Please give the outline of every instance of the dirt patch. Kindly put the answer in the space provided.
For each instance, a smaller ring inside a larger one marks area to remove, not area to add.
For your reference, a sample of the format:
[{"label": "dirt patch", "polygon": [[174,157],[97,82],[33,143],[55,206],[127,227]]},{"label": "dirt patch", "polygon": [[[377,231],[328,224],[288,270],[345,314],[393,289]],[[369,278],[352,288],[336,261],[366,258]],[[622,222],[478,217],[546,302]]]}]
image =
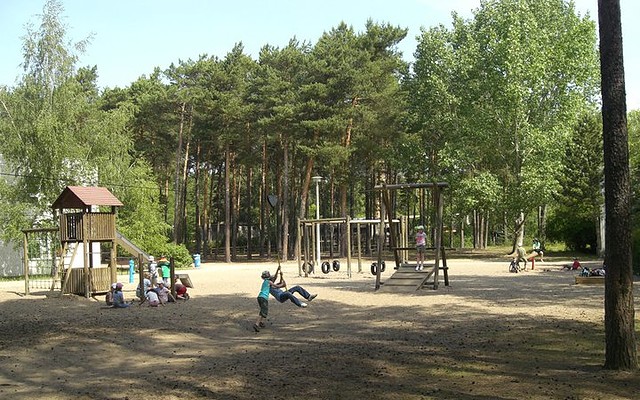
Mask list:
[{"label": "dirt patch", "polygon": [[[284,263],[284,277],[290,285],[299,284],[319,296],[304,309],[271,300],[268,326],[256,334],[251,328],[258,311],[256,299],[262,269],[276,270],[274,263],[206,264],[187,272],[194,284],[189,301],[155,308],[135,306],[122,310],[104,309],[99,302],[76,297],[50,298],[41,295],[23,296],[24,282],[0,282],[0,397],[11,395],[17,399],[181,399],[204,398],[227,399],[554,399],[632,399],[640,392],[640,375],[602,370],[604,359],[603,286],[575,285],[574,272],[559,271],[562,263],[536,263],[536,270],[511,275],[505,260],[448,260],[451,285],[410,293],[383,293],[374,291],[374,279],[364,264],[360,274],[354,262],[352,277],[348,278],[344,259],[340,271],[299,278],[297,263]],[[125,283],[125,297],[134,298],[135,284]],[[383,275],[383,281],[394,272],[389,266]]]}]

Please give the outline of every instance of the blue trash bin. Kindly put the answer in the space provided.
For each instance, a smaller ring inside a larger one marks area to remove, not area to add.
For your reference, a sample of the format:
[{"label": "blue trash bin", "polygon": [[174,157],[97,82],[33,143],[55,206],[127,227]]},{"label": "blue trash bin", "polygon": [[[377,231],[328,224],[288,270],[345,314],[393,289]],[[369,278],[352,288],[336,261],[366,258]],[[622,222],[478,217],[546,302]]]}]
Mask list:
[{"label": "blue trash bin", "polygon": [[130,259],[129,262],[129,283],[133,283],[134,282],[135,268],[135,263],[133,259]]},{"label": "blue trash bin", "polygon": [[200,267],[201,259],[199,254],[194,254],[193,256],[194,260],[194,264],[196,268],[198,268]]}]

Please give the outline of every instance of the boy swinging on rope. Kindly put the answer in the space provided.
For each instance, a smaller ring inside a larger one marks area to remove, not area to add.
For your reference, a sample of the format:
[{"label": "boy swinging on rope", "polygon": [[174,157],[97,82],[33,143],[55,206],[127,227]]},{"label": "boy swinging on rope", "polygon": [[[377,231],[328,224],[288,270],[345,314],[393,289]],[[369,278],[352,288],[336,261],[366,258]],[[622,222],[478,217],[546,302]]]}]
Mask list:
[{"label": "boy swinging on rope", "polygon": [[[312,301],[318,294],[311,294],[301,286],[295,286],[284,291],[280,288],[286,288],[286,283],[283,278],[281,269],[279,265],[277,272],[272,277],[269,271],[263,271],[261,277],[263,280],[257,300],[259,305],[259,314],[258,318],[253,326],[254,332],[259,332],[261,328],[265,328],[265,321],[268,315],[268,299],[270,294],[281,303],[289,300],[299,307],[303,308],[307,307],[307,303],[301,302],[298,298],[294,296],[294,293],[298,293],[308,301]],[[280,281],[275,283],[279,271],[280,277]]]}]

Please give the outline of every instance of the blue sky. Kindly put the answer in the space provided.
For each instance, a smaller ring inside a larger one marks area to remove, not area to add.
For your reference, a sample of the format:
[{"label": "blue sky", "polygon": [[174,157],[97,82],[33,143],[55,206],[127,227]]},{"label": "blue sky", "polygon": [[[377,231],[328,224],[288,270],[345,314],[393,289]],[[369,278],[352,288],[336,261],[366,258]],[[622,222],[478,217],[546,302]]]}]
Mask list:
[{"label": "blue sky", "polygon": [[[266,44],[282,47],[293,37],[314,44],[322,34],[344,21],[358,31],[362,31],[367,19],[408,28],[410,33],[400,45],[406,59],[411,60],[421,28],[442,24],[450,27],[452,10],[470,18],[472,9],[479,7],[480,0],[318,0],[314,1],[292,0],[240,0],[230,1],[196,0],[63,0],[65,21],[71,40],[76,41],[94,35],[87,50],[81,57],[80,65],[97,65],[100,87],[124,87],[142,75],[148,75],[156,66],[163,69],[180,60],[195,59],[202,54],[215,55],[222,58],[238,42],[243,42],[246,52],[256,58],[260,48]],[[25,23],[37,23],[45,0],[0,0],[0,84],[12,86],[20,74],[22,36],[26,33]],[[640,17],[640,0],[621,0],[622,10],[628,109],[640,109],[640,25],[632,17]],[[590,12],[593,19],[597,19],[597,0],[575,0],[579,13]]]}]

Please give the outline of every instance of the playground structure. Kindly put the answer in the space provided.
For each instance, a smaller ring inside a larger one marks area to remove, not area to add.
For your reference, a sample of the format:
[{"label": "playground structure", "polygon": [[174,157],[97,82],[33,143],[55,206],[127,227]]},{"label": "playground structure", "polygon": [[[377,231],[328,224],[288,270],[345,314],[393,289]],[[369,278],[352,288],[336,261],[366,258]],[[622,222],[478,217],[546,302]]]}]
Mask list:
[{"label": "playground structure", "polygon": [[[377,260],[372,263],[371,270],[376,277],[376,291],[382,287],[388,288],[408,287],[417,290],[427,287],[438,289],[441,270],[443,273],[445,287],[449,285],[447,260],[445,250],[442,244],[443,232],[443,211],[444,207],[443,190],[449,186],[446,182],[438,183],[415,183],[377,186],[373,188],[381,193],[381,218],[367,220],[346,218],[300,219],[297,240],[299,276],[305,276],[322,266],[322,272],[328,273],[330,261],[318,262],[321,258],[320,240],[317,236],[320,231],[319,226],[345,226],[346,240],[347,274],[350,279],[352,271],[353,232],[355,227],[356,237],[355,244],[358,262],[358,272],[362,272],[362,228],[376,240]],[[415,264],[409,261],[410,251],[415,251],[415,246],[409,246],[409,216],[393,217],[394,213],[389,195],[390,191],[407,189],[430,190],[432,195],[433,213],[430,217],[433,246],[426,248],[435,262],[426,265],[427,269],[423,271],[414,271]],[[380,282],[380,274],[385,270],[385,261],[382,256],[385,245],[392,251],[395,263],[395,273],[384,283]],[[330,258],[334,240],[326,234],[323,238],[328,247]]]},{"label": "playground structure", "polygon": [[[417,290],[427,287],[438,290],[439,282],[439,270],[443,271],[445,286],[449,286],[448,269],[445,250],[442,245],[443,229],[443,213],[444,205],[443,190],[448,187],[448,183],[444,182],[437,183],[413,183],[388,185],[386,184],[375,186],[374,190],[379,191],[382,199],[381,203],[383,210],[380,215],[386,214],[387,221],[391,221],[394,211],[389,195],[390,191],[425,188],[431,190],[433,202],[433,226],[431,230],[433,238],[433,246],[426,249],[433,252],[433,265],[426,264],[427,267],[424,272],[414,270],[416,265],[406,261],[406,255],[409,250],[415,250],[415,247],[409,247],[404,243],[400,243],[398,230],[390,229],[390,245],[393,251],[396,271],[384,284],[380,280],[381,267],[376,269],[376,291],[382,287],[394,290],[401,288],[410,288]],[[381,243],[379,244],[378,265],[382,263]]]},{"label": "playground structure", "polygon": [[[363,243],[367,243],[369,239],[363,241],[362,234],[363,229],[368,231],[369,238],[382,237],[386,230],[398,229],[398,225],[403,223],[403,220],[393,219],[391,228],[386,224],[379,230],[380,220],[374,219],[367,220],[361,219],[352,219],[348,217],[346,218],[301,219],[297,222],[299,226],[297,240],[297,246],[298,252],[297,257],[300,276],[307,276],[312,272],[324,267],[328,263],[335,272],[339,270],[339,261],[334,258],[333,249],[334,243],[340,243],[340,238],[334,239],[331,234],[325,236],[323,241],[318,240],[317,235],[320,231],[319,226],[327,226],[330,230],[336,227],[346,226],[345,232],[346,236],[346,247],[347,275],[350,279],[352,275],[352,265],[354,246],[356,251],[358,272],[362,273],[363,249]],[[322,249],[316,243],[325,242],[324,256],[327,252],[331,261],[323,261],[318,266],[316,260],[321,258]],[[340,247],[335,252],[340,253]],[[355,242],[353,239],[355,229]]]},{"label": "playground structure", "polygon": [[[143,261],[149,261],[149,255],[133,244],[116,230],[116,216],[117,208],[123,205],[108,189],[100,187],[67,186],[51,207],[59,213],[59,228],[24,229],[24,258],[25,294],[29,294],[31,288],[30,276],[33,266],[29,261],[30,247],[39,247],[42,243],[32,246],[28,237],[45,233],[51,235],[58,233],[57,242],[59,246],[55,246],[50,238],[47,242],[46,250],[51,256],[47,261],[41,263],[37,273],[39,277],[31,282],[39,282],[42,286],[43,276],[49,276],[49,290],[53,292],[59,290],[60,294],[73,293],[89,297],[94,294],[107,292],[111,284],[117,281],[116,245],[119,245],[136,259],[140,268]],[[111,243],[108,268],[100,266],[100,244],[105,242]],[[79,254],[82,258],[82,269],[76,260]],[[100,211],[100,207],[109,209],[109,211]],[[50,264],[50,270],[45,266]]]}]

